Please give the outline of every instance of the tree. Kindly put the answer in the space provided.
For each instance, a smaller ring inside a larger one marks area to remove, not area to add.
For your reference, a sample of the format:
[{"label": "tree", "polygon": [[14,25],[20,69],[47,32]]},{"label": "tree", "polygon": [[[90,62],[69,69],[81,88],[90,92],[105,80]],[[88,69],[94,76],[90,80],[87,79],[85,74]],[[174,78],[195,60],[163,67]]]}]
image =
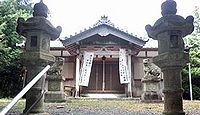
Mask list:
[{"label": "tree", "polygon": [[18,35],[16,32],[17,19],[20,17],[27,18],[31,16],[30,13],[31,15],[32,10],[30,0],[5,0],[0,2],[0,74],[0,97],[6,97],[15,95],[18,91],[20,86],[17,84],[20,84],[20,68],[21,70],[20,63],[20,55],[21,49],[16,45],[22,43],[24,39],[23,37]]},{"label": "tree", "polygon": [[[195,26],[194,30],[192,34],[186,37],[188,44],[192,46],[191,47],[189,51],[190,60],[191,66],[192,84],[193,90],[193,98],[196,99],[200,99],[200,67],[200,35],[200,16],[199,9],[196,5],[194,12],[194,26]],[[189,93],[189,89],[188,72],[188,67],[185,67],[182,73],[183,73],[183,87],[185,91],[184,92],[184,98],[186,99],[190,99]]]}]

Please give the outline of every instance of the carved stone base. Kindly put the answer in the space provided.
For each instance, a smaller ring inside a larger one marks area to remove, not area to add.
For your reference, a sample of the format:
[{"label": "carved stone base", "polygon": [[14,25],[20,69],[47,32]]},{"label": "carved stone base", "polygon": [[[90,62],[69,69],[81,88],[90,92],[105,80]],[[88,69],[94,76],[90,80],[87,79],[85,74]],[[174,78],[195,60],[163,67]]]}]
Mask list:
[{"label": "carved stone base", "polygon": [[156,92],[152,92],[154,91],[150,92],[144,92],[141,96],[142,103],[143,102],[162,102],[162,98],[161,94],[160,94]]},{"label": "carved stone base", "polygon": [[64,92],[58,91],[48,91],[45,95],[45,102],[65,102],[66,101],[65,98]]},{"label": "carved stone base", "polygon": [[161,102],[162,100],[162,96],[160,92],[160,88],[159,83],[160,83],[160,79],[154,80],[144,80],[146,79],[142,80],[143,86],[143,95],[142,93],[141,98],[142,102]]},{"label": "carved stone base", "polygon": [[50,79],[46,79],[50,81],[46,81],[47,88],[48,90],[45,95],[45,102],[64,102],[65,100],[64,90],[63,87],[64,87],[63,85],[63,81],[62,79],[58,80],[60,79],[52,79],[54,80]]}]

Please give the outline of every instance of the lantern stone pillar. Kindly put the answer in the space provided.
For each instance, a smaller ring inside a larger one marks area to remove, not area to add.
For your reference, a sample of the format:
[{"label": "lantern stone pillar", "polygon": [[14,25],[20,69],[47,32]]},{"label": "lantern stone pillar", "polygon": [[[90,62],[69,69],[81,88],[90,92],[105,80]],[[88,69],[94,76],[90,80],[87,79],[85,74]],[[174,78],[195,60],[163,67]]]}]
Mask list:
[{"label": "lantern stone pillar", "polygon": [[161,18],[157,20],[153,26],[147,25],[145,28],[147,32],[149,37],[153,38],[154,40],[158,40],[158,56],[154,57],[153,59],[153,63],[160,67],[163,73],[164,87],[163,91],[164,95],[164,110],[163,114],[168,115],[184,115],[182,94],[183,92],[181,79],[181,73],[180,73],[182,69],[186,64],[188,62],[189,56],[185,51],[184,53],[184,43],[182,38],[186,36],[187,35],[192,33],[194,28],[193,22],[194,18],[192,16],[188,16],[185,20],[182,16],[176,15],[177,10],[176,9],[176,2],[172,0],[167,0],[161,5],[162,13],[161,11],[162,16]]},{"label": "lantern stone pillar", "polygon": [[[21,57],[22,61],[22,62],[27,68],[27,75],[26,84],[32,80],[40,71],[42,71],[45,66],[55,61],[55,57],[54,56],[50,54],[50,40],[54,40],[58,38],[61,32],[61,27],[54,28],[52,24],[46,19],[48,10],[47,6],[41,1],[41,2],[34,5],[34,9],[33,16],[25,21],[22,17],[18,19],[17,31],[18,33],[26,38],[25,47],[25,52],[23,52]],[[43,112],[43,108],[44,96],[42,95],[44,92],[44,86],[46,74],[44,74],[40,80],[26,93],[26,106],[24,112],[25,113],[30,110],[29,114],[30,113],[39,113]],[[34,106],[32,104],[36,103]]]}]

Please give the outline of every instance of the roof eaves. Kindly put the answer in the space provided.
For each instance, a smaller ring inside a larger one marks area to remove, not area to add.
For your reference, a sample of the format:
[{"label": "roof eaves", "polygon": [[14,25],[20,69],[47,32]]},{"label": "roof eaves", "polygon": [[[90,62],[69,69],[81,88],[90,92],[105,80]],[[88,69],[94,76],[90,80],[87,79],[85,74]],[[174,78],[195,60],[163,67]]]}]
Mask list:
[{"label": "roof eaves", "polygon": [[124,36],[125,36],[130,39],[124,39],[132,43],[138,44],[139,45],[143,47],[147,41],[147,40],[141,38],[143,37],[138,38],[135,34],[135,37],[132,33],[128,33],[128,31],[123,31],[123,29],[119,29],[119,27],[115,27],[115,25],[109,20],[108,20],[107,16],[103,15],[105,16],[101,16],[101,20],[99,20],[95,25],[94,23],[93,27],[89,27],[89,29],[86,29],[86,27],[83,31],[81,30],[79,34],[75,33],[74,37],[73,35],[70,35],[70,37],[65,39],[66,40],[61,40],[61,41],[65,47],[66,46],[72,44],[76,42],[85,38],[90,35],[91,37],[91,35],[98,34],[102,36],[105,36],[109,34],[109,32],[102,33],[98,32],[98,29],[101,30],[101,28],[106,29],[104,28],[109,29],[115,30],[112,32],[115,33],[117,32],[113,32],[115,31],[119,32]]}]

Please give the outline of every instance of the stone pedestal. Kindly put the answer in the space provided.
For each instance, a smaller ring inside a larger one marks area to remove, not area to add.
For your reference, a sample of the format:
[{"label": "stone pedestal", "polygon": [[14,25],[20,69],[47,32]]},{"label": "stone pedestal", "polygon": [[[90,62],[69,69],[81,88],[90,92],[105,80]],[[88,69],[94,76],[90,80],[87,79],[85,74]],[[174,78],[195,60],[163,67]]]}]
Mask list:
[{"label": "stone pedestal", "polygon": [[[30,18],[25,21],[23,18],[19,18],[17,24],[18,22],[17,28],[17,32],[25,37],[26,37],[25,48],[25,52],[22,53],[21,57],[22,63],[26,66],[27,70],[26,84],[28,84],[38,73],[42,71],[44,67],[45,67],[49,64],[55,61],[55,57],[54,56],[50,54],[50,40],[54,40],[59,37],[59,36],[61,32],[61,27],[54,28],[50,22],[46,19],[48,10],[47,6],[41,2],[36,4],[35,3],[33,17]],[[28,110],[28,113],[37,113],[41,114],[43,111],[43,107],[44,97],[43,92],[44,94],[44,89],[46,74],[42,76],[42,78],[27,92],[26,97],[26,107],[24,111],[25,114]]]},{"label": "stone pedestal", "polygon": [[177,10],[176,9],[176,2],[172,0],[167,0],[161,5],[162,13],[162,17],[156,21],[156,23],[152,26],[148,25],[146,26],[146,30],[149,36],[150,37],[156,40],[158,40],[158,51],[159,55],[153,58],[153,63],[160,67],[163,73],[164,87],[163,91],[164,95],[164,110],[163,114],[170,115],[184,115],[183,106],[182,92],[183,92],[182,86],[181,75],[181,69],[185,66],[188,61],[189,57],[187,53],[185,52],[184,51],[184,43],[182,38],[191,33],[192,33],[193,29],[194,29],[193,20],[194,20],[192,16],[188,16],[185,20],[182,16],[176,15]]},{"label": "stone pedestal", "polygon": [[45,102],[63,102],[65,101],[65,97],[63,87],[64,89],[63,80],[64,79],[56,78],[50,78],[46,79],[48,80],[47,84],[48,88],[48,92],[46,92],[45,97]]},{"label": "stone pedestal", "polygon": [[143,95],[142,93],[141,98],[142,102],[160,102],[162,101],[162,97],[159,91],[160,89],[160,80],[153,81],[151,80],[142,80],[143,86]]},{"label": "stone pedestal", "polygon": [[64,83],[63,85],[64,80],[63,75],[62,77],[61,72],[63,68],[64,63],[64,59],[60,58],[58,58],[55,63],[54,63],[52,67],[47,73],[47,79],[46,79],[47,90],[48,90],[45,95],[45,102],[63,102],[65,101],[64,88]]}]

